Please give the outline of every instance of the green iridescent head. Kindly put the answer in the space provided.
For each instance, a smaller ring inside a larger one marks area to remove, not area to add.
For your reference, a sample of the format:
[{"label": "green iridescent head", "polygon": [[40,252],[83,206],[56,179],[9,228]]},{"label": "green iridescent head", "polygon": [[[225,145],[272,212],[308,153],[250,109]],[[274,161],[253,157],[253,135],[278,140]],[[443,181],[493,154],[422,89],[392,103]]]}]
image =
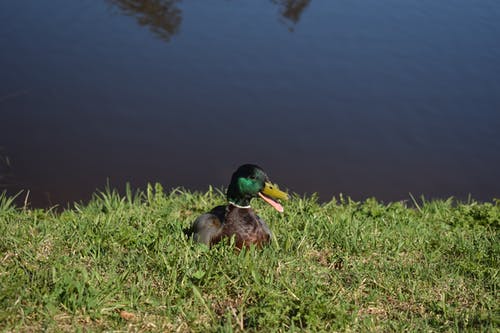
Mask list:
[{"label": "green iridescent head", "polygon": [[246,164],[241,166],[233,173],[230,184],[227,191],[227,197],[229,202],[238,206],[245,207],[249,207],[251,199],[255,197],[260,197],[276,209],[281,212],[283,211],[283,207],[273,199],[287,200],[288,196],[287,193],[280,191],[277,185],[271,183],[267,175],[259,166],[251,164]]}]

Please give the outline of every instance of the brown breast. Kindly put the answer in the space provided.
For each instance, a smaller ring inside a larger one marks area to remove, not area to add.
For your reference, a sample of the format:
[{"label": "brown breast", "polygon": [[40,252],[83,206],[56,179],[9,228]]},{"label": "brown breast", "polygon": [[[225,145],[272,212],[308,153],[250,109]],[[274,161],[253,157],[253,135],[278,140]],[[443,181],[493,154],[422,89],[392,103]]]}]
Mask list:
[{"label": "brown breast", "polygon": [[248,247],[252,244],[261,247],[270,242],[270,234],[264,229],[257,216],[251,208],[240,208],[230,205],[227,208],[222,230],[220,234],[212,240],[211,245],[215,244],[223,240],[221,239],[235,237],[235,244],[236,248],[240,249],[244,247]]}]

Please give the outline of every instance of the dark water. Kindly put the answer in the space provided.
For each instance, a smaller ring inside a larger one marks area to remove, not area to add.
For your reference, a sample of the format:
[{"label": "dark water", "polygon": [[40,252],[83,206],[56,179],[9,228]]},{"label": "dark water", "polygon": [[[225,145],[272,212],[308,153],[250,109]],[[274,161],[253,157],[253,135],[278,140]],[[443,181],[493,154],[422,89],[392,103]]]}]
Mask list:
[{"label": "dark water", "polygon": [[94,190],[105,186],[107,177],[112,185],[122,187],[127,181],[140,188],[147,182],[161,182],[166,188],[182,186],[192,190],[205,190],[208,185],[226,186],[232,171],[243,162],[259,163],[275,181],[299,194],[318,192],[324,201],[340,193],[361,199],[371,196],[387,201],[407,199],[409,192],[429,198],[455,197],[488,200],[500,196],[500,2],[494,0],[409,1],[393,0],[370,1],[360,0],[211,0],[96,0],[0,1],[0,185],[11,193],[28,188],[33,205],[40,206],[88,199]]}]

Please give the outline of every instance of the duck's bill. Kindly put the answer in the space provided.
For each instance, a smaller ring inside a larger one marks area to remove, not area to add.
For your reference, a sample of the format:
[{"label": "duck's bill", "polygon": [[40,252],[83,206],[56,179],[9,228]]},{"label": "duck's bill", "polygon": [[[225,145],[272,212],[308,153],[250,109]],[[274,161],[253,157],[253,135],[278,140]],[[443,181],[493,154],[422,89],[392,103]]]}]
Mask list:
[{"label": "duck's bill", "polygon": [[279,203],[272,199],[287,200],[288,200],[288,194],[280,190],[279,190],[278,186],[269,182],[266,182],[264,187],[262,191],[258,193],[260,197],[274,208],[280,212],[283,212],[284,210],[283,206]]}]

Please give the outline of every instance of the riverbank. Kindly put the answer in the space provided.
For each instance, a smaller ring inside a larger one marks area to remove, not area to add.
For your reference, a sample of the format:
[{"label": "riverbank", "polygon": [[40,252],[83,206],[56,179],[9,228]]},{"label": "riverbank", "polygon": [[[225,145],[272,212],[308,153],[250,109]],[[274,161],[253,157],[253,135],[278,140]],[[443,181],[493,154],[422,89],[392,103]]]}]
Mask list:
[{"label": "riverbank", "polygon": [[6,197],[0,198],[0,329],[10,331],[73,331],[78,327],[88,330],[191,331],[249,330],[310,331],[393,331],[496,330],[499,326],[500,203],[457,203],[452,200],[423,202],[410,209],[403,203],[382,204],[373,199],[357,203],[343,197],[321,205],[312,198],[293,197],[285,206],[285,213],[280,214],[258,200],[253,201],[256,210],[268,222],[274,234],[272,245],[262,250],[252,249],[238,253],[223,244],[208,249],[185,238],[182,231],[200,214],[225,201],[222,192],[212,189],[205,193],[174,191],[165,194],[159,185],[134,194],[129,190],[124,197],[112,191],[97,194],[91,202],[58,212],[54,210],[35,210],[14,207]]}]

